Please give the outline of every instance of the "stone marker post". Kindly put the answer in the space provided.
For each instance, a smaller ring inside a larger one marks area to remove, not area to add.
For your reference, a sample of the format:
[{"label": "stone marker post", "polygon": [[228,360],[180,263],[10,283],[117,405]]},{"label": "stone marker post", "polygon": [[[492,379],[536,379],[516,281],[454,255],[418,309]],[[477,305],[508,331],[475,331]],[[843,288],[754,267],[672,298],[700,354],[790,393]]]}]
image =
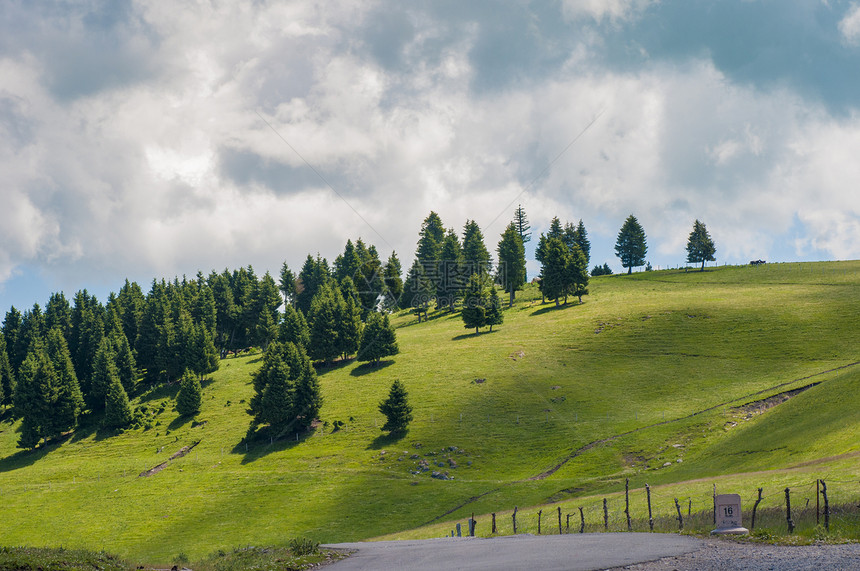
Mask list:
[{"label": "stone marker post", "polygon": [[750,531],[742,526],[741,509],[741,499],[739,494],[720,494],[715,496],[715,506],[716,524],[717,528],[710,533],[714,534],[748,534]]}]

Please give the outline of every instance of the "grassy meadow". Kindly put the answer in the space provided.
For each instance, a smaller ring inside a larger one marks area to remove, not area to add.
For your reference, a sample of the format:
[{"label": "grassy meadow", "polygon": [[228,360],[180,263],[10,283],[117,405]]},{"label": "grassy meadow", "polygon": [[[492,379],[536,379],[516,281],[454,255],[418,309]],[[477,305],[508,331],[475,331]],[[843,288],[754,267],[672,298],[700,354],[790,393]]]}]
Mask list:
[{"label": "grassy meadow", "polygon": [[[577,530],[580,505],[592,530],[602,529],[602,497],[610,498],[614,528],[620,529],[625,477],[634,491],[636,518],[642,518],[645,482],[651,485],[657,516],[674,526],[674,497],[695,511],[709,506],[711,489],[742,493],[745,508],[759,486],[769,491],[760,509],[778,506],[782,488],[814,485],[815,478],[833,478],[833,493],[860,496],[857,431],[860,421],[860,261],[708,268],[704,273],[672,270],[593,278],[583,303],[555,309],[530,285],[505,314],[505,323],[479,335],[464,328],[458,314],[435,314],[419,325],[408,311],[395,316],[401,354],[376,368],[350,361],[319,371],[324,400],[320,418],[324,423],[313,432],[270,442],[243,442],[250,418],[245,411],[252,394],[250,375],[260,364],[260,353],[225,360],[204,387],[204,409],[193,422],[180,420],[170,401],[179,387],[143,388],[133,404],[146,404],[159,419],[156,428],[115,434],[85,426],[63,442],[30,452],[17,449],[17,424],[0,422],[0,488],[3,505],[0,535],[4,544],[109,550],[132,562],[171,563],[180,554],[193,560],[236,547],[285,544],[297,535],[330,542],[386,537],[435,537],[472,514],[498,513],[501,531],[509,534],[514,505],[524,514],[520,530],[533,532],[537,510],[575,514]],[[415,418],[404,438],[392,439],[378,430],[385,420],[376,408],[395,378],[405,383]],[[819,382],[775,407],[754,402]],[[479,535],[489,533],[489,515],[480,515]],[[138,475],[164,462],[168,465],[148,478]],[[193,446],[184,456],[168,460],[185,446]],[[431,478],[431,472],[447,473],[449,480]],[[334,421],[343,421],[346,427],[333,432]]]}]

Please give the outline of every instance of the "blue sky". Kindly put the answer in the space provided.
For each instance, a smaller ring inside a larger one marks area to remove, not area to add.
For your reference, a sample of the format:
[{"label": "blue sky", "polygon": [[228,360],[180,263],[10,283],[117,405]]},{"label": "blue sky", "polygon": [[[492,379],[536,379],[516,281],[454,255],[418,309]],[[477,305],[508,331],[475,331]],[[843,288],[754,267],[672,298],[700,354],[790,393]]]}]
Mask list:
[{"label": "blue sky", "polygon": [[623,220],[633,212],[645,228],[653,267],[683,264],[685,240],[696,218],[706,223],[716,243],[718,262],[860,259],[860,4],[853,2],[574,0],[551,2],[182,2],[7,2],[0,4],[0,311],[45,303],[51,292],[87,288],[103,299],[129,278],[147,287],[151,279],[247,265],[276,272],[284,260],[297,269],[308,252],[334,258],[348,238],[363,237],[387,257],[393,248],[408,267],[421,221],[432,209],[459,231],[470,217],[480,223],[491,251],[518,203],[526,209],[536,237],[553,217],[586,223],[592,243],[592,261],[621,269],[612,247]]}]

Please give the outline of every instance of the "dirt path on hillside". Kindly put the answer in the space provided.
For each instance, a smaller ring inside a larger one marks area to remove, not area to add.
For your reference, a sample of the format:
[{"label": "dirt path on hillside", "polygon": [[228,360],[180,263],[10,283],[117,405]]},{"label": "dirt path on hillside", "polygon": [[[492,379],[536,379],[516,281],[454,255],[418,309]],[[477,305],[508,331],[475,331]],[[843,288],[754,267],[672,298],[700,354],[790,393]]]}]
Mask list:
[{"label": "dirt path on hillside", "polygon": [[[662,421],[590,442],[568,454],[555,465],[545,471],[525,479],[505,483],[481,494],[472,497],[421,525],[434,523],[485,496],[500,490],[507,486],[518,483],[542,480],[552,475],[569,462],[591,449],[629,435],[649,429],[689,419],[713,410],[755,397],[799,382],[860,365],[860,360],[778,384],[756,392],[711,406],[678,418]],[[783,402],[792,396],[827,381],[817,381],[807,385],[779,393],[757,402]],[[792,469],[826,461],[826,459],[815,460],[787,468]],[[853,456],[854,453],[844,456]]]},{"label": "dirt path on hillside", "polygon": [[177,452],[170,456],[168,460],[157,465],[150,469],[140,473],[138,477],[149,477],[158,473],[167,467],[169,463],[188,454],[191,450],[199,444],[201,440],[198,441],[183,447]]}]

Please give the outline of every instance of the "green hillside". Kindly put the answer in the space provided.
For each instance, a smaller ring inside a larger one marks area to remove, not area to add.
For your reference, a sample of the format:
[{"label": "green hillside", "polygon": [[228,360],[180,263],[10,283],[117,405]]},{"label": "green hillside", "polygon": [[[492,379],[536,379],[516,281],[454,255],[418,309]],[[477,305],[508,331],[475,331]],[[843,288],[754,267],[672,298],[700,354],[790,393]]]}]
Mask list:
[{"label": "green hillside", "polygon": [[[535,289],[522,292],[501,326],[477,336],[465,329],[458,315],[438,315],[419,325],[408,312],[395,318],[401,354],[376,368],[351,362],[319,371],[324,400],[320,425],[313,434],[279,441],[243,443],[250,418],[244,411],[252,394],[249,375],[259,366],[260,354],[227,359],[204,387],[203,410],[196,423],[180,421],[170,402],[178,387],[162,387],[137,398],[158,413],[159,426],[117,435],[86,427],[62,443],[31,452],[16,449],[16,424],[0,423],[0,487],[4,503],[0,532],[4,544],[104,548],[131,559],[168,563],[181,551],[193,559],[240,545],[282,545],[299,534],[326,542],[371,538],[453,518],[621,490],[626,476],[633,486],[662,485],[742,472],[771,471],[748,482],[781,481],[785,469],[825,458],[829,476],[856,477],[855,463],[844,459],[860,449],[856,437],[860,415],[860,261],[709,269],[705,272],[664,271],[594,278],[583,304],[558,309],[542,304]],[[415,418],[406,437],[393,441],[378,430],[384,421],[376,407],[396,378],[406,385]],[[734,408],[813,383],[820,383],[765,411],[763,402],[746,410]],[[145,478],[138,475],[165,462],[164,468]],[[451,480],[431,479],[431,471],[447,473]],[[185,446],[193,446],[184,456],[168,460]],[[346,428],[332,432],[334,421],[344,421]],[[438,534],[441,527],[412,534]],[[429,470],[414,475],[423,462]]]}]

